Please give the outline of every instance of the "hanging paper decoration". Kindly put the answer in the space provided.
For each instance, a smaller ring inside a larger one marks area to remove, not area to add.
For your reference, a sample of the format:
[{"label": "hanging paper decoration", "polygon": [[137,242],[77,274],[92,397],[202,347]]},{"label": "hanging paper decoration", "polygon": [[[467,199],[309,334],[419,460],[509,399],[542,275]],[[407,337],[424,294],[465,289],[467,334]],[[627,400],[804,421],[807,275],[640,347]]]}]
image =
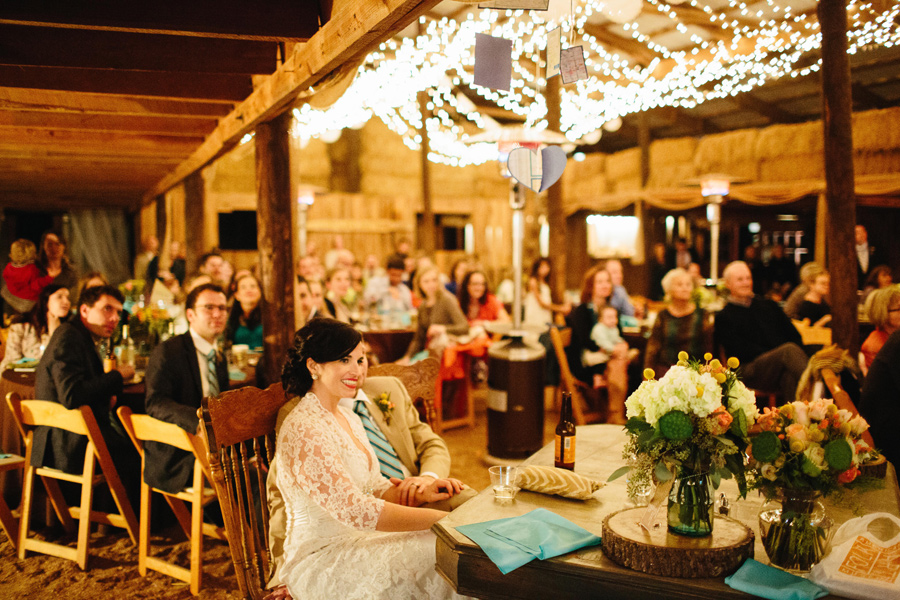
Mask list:
[{"label": "hanging paper decoration", "polygon": [[567,159],[566,154],[562,149],[556,146],[549,146],[540,151],[522,147],[513,149],[509,154],[507,167],[511,175],[516,181],[537,192],[544,191],[557,182],[564,172]]}]

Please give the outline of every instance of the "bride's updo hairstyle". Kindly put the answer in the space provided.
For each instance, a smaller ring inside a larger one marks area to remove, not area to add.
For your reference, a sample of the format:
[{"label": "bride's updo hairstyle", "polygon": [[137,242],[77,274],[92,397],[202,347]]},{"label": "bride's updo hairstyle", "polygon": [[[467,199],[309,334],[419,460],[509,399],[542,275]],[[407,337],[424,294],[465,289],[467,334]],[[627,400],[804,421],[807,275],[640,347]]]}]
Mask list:
[{"label": "bride's updo hairstyle", "polygon": [[292,347],[288,351],[286,361],[283,367],[281,378],[285,392],[290,395],[303,396],[311,389],[313,380],[306,363],[309,358],[320,364],[336,361],[348,356],[362,341],[362,334],[348,324],[329,318],[314,318],[295,333]]}]

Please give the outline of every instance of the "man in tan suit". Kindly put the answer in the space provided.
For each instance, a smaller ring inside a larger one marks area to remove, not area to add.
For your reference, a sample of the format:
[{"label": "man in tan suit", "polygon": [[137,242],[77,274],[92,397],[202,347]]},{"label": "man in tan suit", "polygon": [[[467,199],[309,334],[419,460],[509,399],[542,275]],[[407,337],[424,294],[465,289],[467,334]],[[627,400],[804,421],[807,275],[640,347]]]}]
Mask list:
[{"label": "man in tan suit", "polygon": [[[401,503],[414,506],[424,506],[447,511],[452,510],[478,493],[467,487],[450,499],[431,504],[425,504],[415,499],[417,487],[430,483],[435,479],[443,479],[449,476],[451,462],[449,450],[446,444],[426,423],[422,422],[407,391],[401,381],[394,377],[373,377],[363,380],[356,399],[342,399],[340,403],[353,410],[354,400],[363,399],[368,407],[371,418],[391,444],[405,471],[403,480],[398,484],[401,490]],[[275,483],[277,461],[273,461],[267,479],[267,496],[270,514],[269,525],[269,547],[273,570],[273,576],[269,583],[270,589],[281,585],[280,570],[284,562],[283,550],[285,538],[286,518],[283,498]],[[372,400],[385,392],[389,393],[395,407],[390,413],[390,423]],[[284,420],[301,399],[293,398],[280,409],[276,424],[276,437]]]}]

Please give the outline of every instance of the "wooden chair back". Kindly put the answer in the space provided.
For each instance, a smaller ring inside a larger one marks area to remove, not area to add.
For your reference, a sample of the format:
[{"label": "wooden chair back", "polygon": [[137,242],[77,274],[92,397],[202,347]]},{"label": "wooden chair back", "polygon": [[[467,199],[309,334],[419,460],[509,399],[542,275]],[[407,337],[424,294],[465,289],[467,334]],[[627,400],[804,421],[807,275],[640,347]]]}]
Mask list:
[{"label": "wooden chair back", "polygon": [[[860,414],[848,393],[843,387],[839,376],[831,369],[824,368],[820,371],[823,380],[826,386],[829,390],[836,406],[840,409],[846,409],[854,415]],[[874,440],[868,430],[862,434],[862,438],[870,447],[875,448]]]},{"label": "wooden chair back", "polygon": [[425,420],[436,433],[441,433],[434,405],[436,393],[436,384],[440,368],[438,359],[431,357],[411,365],[403,365],[392,363],[370,366],[367,373],[367,377],[380,376],[391,376],[400,379],[420,413],[424,413]]},{"label": "wooden chair back", "polygon": [[808,319],[800,320],[792,319],[792,322],[800,334],[804,345],[820,345],[827,346],[832,344],[832,329],[825,327],[821,327],[812,326]]},{"label": "wooden chair back", "polygon": [[[97,522],[126,529],[132,541],[137,544],[138,523],[98,425],[90,408],[85,406],[70,410],[57,403],[38,400],[24,400],[16,393],[8,393],[7,403],[23,438],[26,449],[22,507],[19,530],[18,557],[24,559],[28,550],[39,552],[75,561],[81,569],[86,569],[89,552],[90,522]],[[34,430],[38,426],[54,427],[88,437],[88,443],[85,451],[83,472],[79,475],[48,468],[31,466]],[[76,548],[28,537],[36,476],[41,479],[57,517],[68,531],[74,531],[74,518],[79,522]],[[107,484],[119,513],[103,513],[92,509],[93,488],[103,482]],[[81,502],[80,507],[69,507],[65,501],[58,484],[58,479],[82,485]],[[95,472],[99,463],[101,473]]]},{"label": "wooden chair back", "polygon": [[265,597],[266,583],[272,574],[268,548],[269,518],[266,494],[266,478],[275,450],[275,427],[279,410],[288,400],[279,382],[263,390],[253,387],[247,387],[225,392],[214,398],[203,398],[200,412],[203,425],[201,432],[208,451],[208,460],[213,483],[219,500],[225,524],[226,532],[240,590],[245,598],[256,600]]},{"label": "wooden chair back", "polygon": [[[190,584],[191,593],[198,596],[202,583],[203,534],[219,539],[226,539],[224,530],[203,522],[203,508],[216,498],[214,491],[206,486],[206,481],[211,481],[205,448],[199,436],[191,434],[174,424],[162,421],[148,415],[134,415],[129,407],[121,406],[116,413],[142,459],[138,568],[141,576],[146,576],[149,568]],[[190,488],[173,493],[150,487],[144,480],[143,473],[146,463],[143,444],[147,441],[164,443],[195,455],[193,480]],[[186,569],[150,555],[150,539],[153,491],[159,493],[165,498],[190,542],[190,568]],[[185,506],[185,502],[192,504],[190,512]]]},{"label": "wooden chair back", "polygon": [[573,415],[576,425],[581,425],[598,420],[601,415],[599,411],[591,410],[586,395],[593,392],[588,386],[574,376],[569,365],[566,349],[571,343],[571,329],[551,327],[550,333],[551,342],[559,365],[560,375],[560,392],[566,392],[571,394]]}]

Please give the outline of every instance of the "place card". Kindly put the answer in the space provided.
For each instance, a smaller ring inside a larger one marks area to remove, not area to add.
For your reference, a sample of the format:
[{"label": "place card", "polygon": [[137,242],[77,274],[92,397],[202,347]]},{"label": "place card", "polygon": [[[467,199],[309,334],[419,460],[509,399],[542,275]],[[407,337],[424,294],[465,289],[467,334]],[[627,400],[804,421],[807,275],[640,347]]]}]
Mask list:
[{"label": "place card", "polygon": [[511,86],[512,64],[512,41],[503,38],[491,36],[486,34],[478,33],[476,37],[474,77],[474,83],[479,86],[498,90],[509,91]]},{"label": "place card", "polygon": [[559,68],[563,83],[568,84],[588,78],[584,57],[583,46],[575,46],[561,51]]},{"label": "place card", "polygon": [[561,48],[561,37],[562,31],[560,27],[557,28],[548,33],[547,44],[547,55],[546,78],[548,80],[553,77],[560,74]]}]

